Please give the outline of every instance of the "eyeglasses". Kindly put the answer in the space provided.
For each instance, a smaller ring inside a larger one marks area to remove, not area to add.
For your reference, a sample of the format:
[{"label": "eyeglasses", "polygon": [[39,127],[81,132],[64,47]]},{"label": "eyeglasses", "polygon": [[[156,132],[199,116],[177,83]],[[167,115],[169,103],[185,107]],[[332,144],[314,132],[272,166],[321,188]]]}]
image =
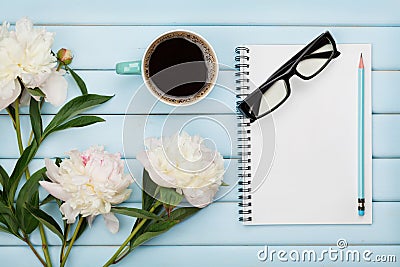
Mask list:
[{"label": "eyeglasses", "polygon": [[328,64],[332,59],[338,57],[341,53],[337,50],[335,42],[331,34],[327,31],[319,36],[306,46],[270,76],[265,82],[238,104],[238,110],[252,122],[271,113],[284,103],[290,95],[291,91],[289,80],[294,74],[302,79],[307,80],[311,79],[321,72]]}]

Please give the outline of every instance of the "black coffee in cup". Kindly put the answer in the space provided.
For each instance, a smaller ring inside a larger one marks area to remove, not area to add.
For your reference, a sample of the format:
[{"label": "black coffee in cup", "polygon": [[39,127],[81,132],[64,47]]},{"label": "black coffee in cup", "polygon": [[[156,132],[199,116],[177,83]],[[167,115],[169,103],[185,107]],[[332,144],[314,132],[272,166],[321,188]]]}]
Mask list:
[{"label": "black coffee in cup", "polygon": [[[194,95],[200,91],[205,86],[207,81],[208,71],[203,52],[199,45],[185,38],[176,37],[165,41],[158,44],[149,59],[149,72],[150,78],[154,83],[163,93],[176,97],[185,97]],[[187,79],[189,75],[192,79]],[[164,70],[165,74],[160,73]]]},{"label": "black coffee in cup", "polygon": [[217,60],[214,52],[208,43],[198,35],[185,31],[174,31],[161,36],[153,42],[147,50],[143,62],[144,77],[146,83],[155,94],[163,100],[171,104],[189,104],[201,98],[211,90],[216,79],[218,69]]}]

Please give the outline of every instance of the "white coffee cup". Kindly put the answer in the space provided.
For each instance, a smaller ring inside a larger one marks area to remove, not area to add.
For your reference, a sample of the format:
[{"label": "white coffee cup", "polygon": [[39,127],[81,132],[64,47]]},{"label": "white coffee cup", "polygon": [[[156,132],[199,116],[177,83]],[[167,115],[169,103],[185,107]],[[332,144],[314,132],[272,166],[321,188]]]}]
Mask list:
[{"label": "white coffee cup", "polygon": [[194,32],[185,30],[174,30],[162,34],[153,40],[147,48],[143,56],[142,60],[117,63],[116,68],[116,73],[124,75],[141,75],[149,91],[157,98],[164,103],[175,106],[191,105],[206,97],[214,87],[218,74],[218,62],[215,51],[205,38]]}]

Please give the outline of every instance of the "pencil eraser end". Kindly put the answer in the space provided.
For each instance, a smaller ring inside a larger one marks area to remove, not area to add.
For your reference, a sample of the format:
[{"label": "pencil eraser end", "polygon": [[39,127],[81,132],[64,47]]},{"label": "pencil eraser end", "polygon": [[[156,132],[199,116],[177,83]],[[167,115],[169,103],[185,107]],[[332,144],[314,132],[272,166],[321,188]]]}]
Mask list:
[{"label": "pencil eraser end", "polygon": [[364,216],[365,212],[364,210],[358,210],[359,217],[360,216]]}]

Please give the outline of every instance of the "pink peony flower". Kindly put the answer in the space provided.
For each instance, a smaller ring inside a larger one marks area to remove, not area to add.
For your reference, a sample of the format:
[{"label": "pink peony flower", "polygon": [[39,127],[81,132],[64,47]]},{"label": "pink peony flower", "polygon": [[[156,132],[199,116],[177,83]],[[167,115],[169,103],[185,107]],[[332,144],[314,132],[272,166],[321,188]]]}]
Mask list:
[{"label": "pink peony flower", "polygon": [[111,154],[105,151],[103,147],[92,147],[82,153],[76,150],[71,150],[68,154],[70,158],[63,161],[58,168],[50,159],[45,159],[47,171],[46,174],[52,182],[42,181],[40,183],[50,194],[64,202],[60,208],[61,211],[68,223],[74,223],[79,214],[88,219],[90,225],[95,217],[100,214],[104,217],[107,226],[111,233],[116,233],[119,228],[119,221],[110,210],[112,205],[121,203],[129,198],[132,190],[127,188],[133,181],[132,177],[128,174],[124,174],[124,165],[119,153],[115,154]]}]

